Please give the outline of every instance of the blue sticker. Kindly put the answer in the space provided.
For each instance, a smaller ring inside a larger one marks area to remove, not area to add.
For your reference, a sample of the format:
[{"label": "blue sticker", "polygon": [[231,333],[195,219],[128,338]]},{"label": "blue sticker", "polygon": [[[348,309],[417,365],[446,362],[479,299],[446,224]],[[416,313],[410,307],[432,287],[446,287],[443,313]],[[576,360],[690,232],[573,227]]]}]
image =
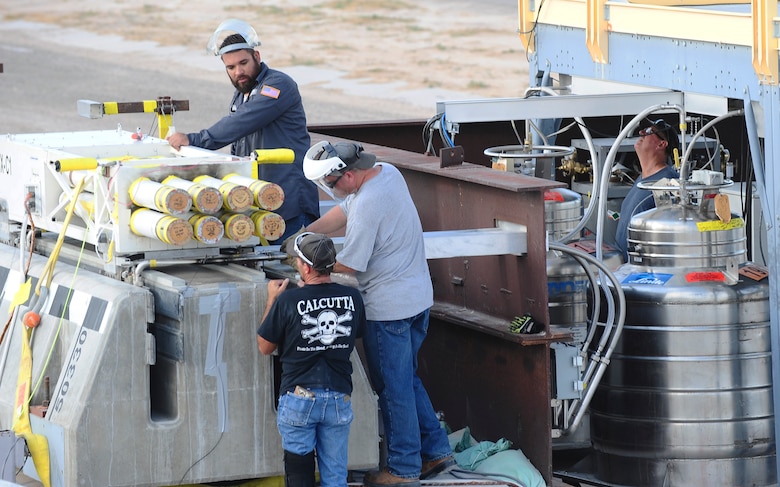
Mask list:
[{"label": "blue sticker", "polygon": [[638,273],[632,273],[625,278],[622,282],[622,284],[639,284],[659,286],[665,285],[673,276],[673,274]]}]

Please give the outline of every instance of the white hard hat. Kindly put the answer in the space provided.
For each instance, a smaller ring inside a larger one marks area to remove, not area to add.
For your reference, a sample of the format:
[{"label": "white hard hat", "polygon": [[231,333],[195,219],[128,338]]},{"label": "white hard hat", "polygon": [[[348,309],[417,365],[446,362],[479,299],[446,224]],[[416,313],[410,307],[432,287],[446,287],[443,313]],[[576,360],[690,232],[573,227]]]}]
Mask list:
[{"label": "white hard hat", "polygon": [[303,169],[305,177],[313,182],[328,194],[337,199],[333,192],[334,183],[325,182],[325,178],[329,176],[341,176],[346,172],[352,169],[359,168],[365,169],[373,167],[376,161],[376,155],[365,152],[361,145],[352,143],[340,142],[332,145],[327,141],[321,141],[312,146],[305,154],[303,164]]},{"label": "white hard hat", "polygon": [[[261,44],[255,30],[247,23],[241,20],[235,19],[227,19],[219,25],[212,35],[207,44],[207,51],[217,56],[240,49],[253,49]],[[238,34],[246,41],[228,45],[222,48],[219,47],[226,37],[232,34]]]},{"label": "white hard hat", "polygon": [[310,180],[314,181],[346,167],[346,163],[340,159],[335,150],[329,142],[325,141],[321,141],[312,146],[305,154],[303,165],[304,175]]}]

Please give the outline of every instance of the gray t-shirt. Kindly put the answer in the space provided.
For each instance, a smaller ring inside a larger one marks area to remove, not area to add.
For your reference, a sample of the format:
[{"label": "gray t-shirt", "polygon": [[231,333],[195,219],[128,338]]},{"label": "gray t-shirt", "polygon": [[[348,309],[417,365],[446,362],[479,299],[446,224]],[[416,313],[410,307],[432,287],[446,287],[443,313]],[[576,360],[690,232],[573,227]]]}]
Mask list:
[{"label": "gray t-shirt", "polygon": [[337,258],[340,263],[355,270],[360,290],[363,295],[367,319],[373,321],[387,321],[409,318],[433,306],[433,290],[425,254],[421,223],[403,176],[395,167],[387,163],[377,163],[383,169],[374,177],[363,184],[358,192],[347,197],[340,205],[347,218],[347,224],[344,245]]}]

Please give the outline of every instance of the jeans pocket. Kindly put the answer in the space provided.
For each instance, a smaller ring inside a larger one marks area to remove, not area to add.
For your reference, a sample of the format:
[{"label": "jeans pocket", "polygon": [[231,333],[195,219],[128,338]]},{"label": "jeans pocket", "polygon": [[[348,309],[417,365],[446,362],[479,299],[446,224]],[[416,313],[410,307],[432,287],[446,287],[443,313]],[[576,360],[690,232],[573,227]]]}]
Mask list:
[{"label": "jeans pocket", "polygon": [[409,320],[395,320],[393,321],[389,321],[381,322],[387,333],[402,336],[408,333],[411,327],[411,324]]},{"label": "jeans pocket", "polygon": [[334,398],[336,406],[336,422],[341,425],[351,424],[354,417],[353,411],[351,403],[351,399],[349,395],[339,395]]},{"label": "jeans pocket", "polygon": [[298,396],[290,393],[287,393],[280,398],[278,410],[278,421],[292,426],[303,426],[307,425],[315,403],[315,399]]}]

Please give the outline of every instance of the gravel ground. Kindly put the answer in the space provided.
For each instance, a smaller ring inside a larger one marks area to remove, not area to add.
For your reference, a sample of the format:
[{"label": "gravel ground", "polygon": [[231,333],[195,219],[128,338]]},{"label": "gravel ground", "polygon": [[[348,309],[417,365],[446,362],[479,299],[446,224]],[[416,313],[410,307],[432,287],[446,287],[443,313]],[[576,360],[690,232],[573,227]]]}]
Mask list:
[{"label": "gravel ground", "polygon": [[[296,0],[286,2],[250,1],[171,0],[160,6],[120,0],[4,0],[0,16],[0,62],[5,66],[0,78],[0,133],[99,129],[117,124],[117,120],[77,120],[75,105],[79,98],[101,101],[137,101],[164,96],[190,100],[190,111],[174,121],[179,131],[193,131],[208,125],[224,113],[232,90],[220,61],[205,51],[206,42],[218,24],[226,18],[240,18],[255,26],[262,43],[259,51],[270,66],[288,72],[300,85],[310,124],[427,118],[435,114],[436,100],[520,96],[528,83],[527,61],[517,31],[517,3],[510,0],[408,2],[369,0],[312,1]],[[136,123],[150,124],[148,115]]]}]

